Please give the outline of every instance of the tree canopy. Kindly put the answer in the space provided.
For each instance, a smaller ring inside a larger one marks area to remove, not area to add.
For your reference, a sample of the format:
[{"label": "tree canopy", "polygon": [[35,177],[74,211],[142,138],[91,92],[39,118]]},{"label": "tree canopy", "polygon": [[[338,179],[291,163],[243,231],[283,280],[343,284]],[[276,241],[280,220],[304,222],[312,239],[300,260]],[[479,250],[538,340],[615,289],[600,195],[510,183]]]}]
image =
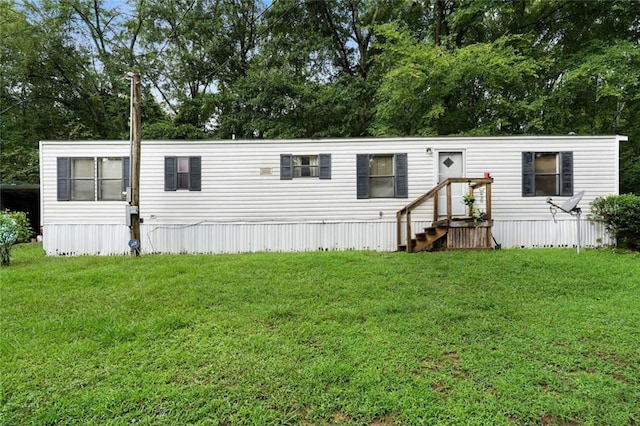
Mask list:
[{"label": "tree canopy", "polygon": [[143,84],[143,134],[144,138],[199,139],[442,135],[557,134],[627,134],[631,141],[621,147],[621,192],[640,192],[640,39],[640,1],[476,0],[131,0],[120,4],[103,0],[0,0],[0,136],[2,144],[0,170],[3,181],[38,182],[37,141],[47,139],[128,139],[129,83],[124,75],[130,71],[141,73]]}]

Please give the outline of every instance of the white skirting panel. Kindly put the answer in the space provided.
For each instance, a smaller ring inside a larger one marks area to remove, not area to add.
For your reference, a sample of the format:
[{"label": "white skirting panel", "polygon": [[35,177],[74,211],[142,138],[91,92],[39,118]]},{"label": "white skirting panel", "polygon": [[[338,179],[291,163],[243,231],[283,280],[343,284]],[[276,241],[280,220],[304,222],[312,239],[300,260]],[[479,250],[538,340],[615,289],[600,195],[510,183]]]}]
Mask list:
[{"label": "white skirting panel", "polygon": [[[328,223],[316,222],[294,223],[219,223],[205,222],[181,225],[173,224],[141,224],[141,248],[143,253],[203,253],[282,252],[336,250],[359,250],[396,251],[396,223],[384,221]],[[119,255],[128,253],[129,229],[122,225],[97,225],[49,224],[44,227],[44,249],[48,255]],[[553,221],[525,221],[513,220],[505,221],[495,220],[493,234],[497,242],[504,248],[527,247],[572,247],[577,243],[575,220]],[[613,240],[607,235],[602,225],[583,220],[581,228],[582,243],[583,247],[593,247],[613,244]],[[413,233],[418,232],[429,223],[414,222],[412,226]]]},{"label": "white skirting panel", "polygon": [[[497,242],[504,248],[564,247],[572,247],[577,245],[577,225],[576,220],[560,220],[556,224],[551,220],[507,220],[503,221],[495,220],[493,230],[493,235]],[[615,241],[606,232],[602,224],[582,219],[581,224],[581,246],[586,247],[596,247],[613,245]]]},{"label": "white skirting panel", "polygon": [[318,223],[202,223],[195,225],[160,225],[146,224],[142,226],[142,247],[144,252],[159,253],[217,253],[317,251],[330,250],[360,250],[393,251],[396,246],[395,223],[385,222],[362,222]]},{"label": "white skirting panel", "polygon": [[54,225],[45,225],[43,228],[43,246],[47,255],[75,256],[86,255],[116,255],[129,253],[129,248],[127,244],[129,240],[129,228],[123,225],[118,225],[114,224],[106,225],[56,224]]}]

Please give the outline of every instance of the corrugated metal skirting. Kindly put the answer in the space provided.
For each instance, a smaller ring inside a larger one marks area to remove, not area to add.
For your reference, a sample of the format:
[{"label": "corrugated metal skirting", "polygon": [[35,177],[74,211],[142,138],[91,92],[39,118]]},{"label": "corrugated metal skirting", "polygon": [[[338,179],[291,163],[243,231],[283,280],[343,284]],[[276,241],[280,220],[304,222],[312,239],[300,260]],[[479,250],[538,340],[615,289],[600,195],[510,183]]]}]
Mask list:
[{"label": "corrugated metal skirting", "polygon": [[129,228],[123,225],[90,225],[68,224],[44,225],[43,244],[44,248],[47,255],[68,256],[91,255],[116,255],[129,253],[129,247],[126,245],[129,240]]},{"label": "corrugated metal skirting", "polygon": [[230,224],[204,223],[189,226],[173,225],[145,225],[142,229],[143,239],[142,244],[144,252],[177,253],[230,253],[274,251],[279,252],[337,250],[367,250],[390,251],[395,249],[395,227],[389,223],[371,222],[350,222],[344,223],[256,223]]},{"label": "corrugated metal skirting", "polygon": [[[556,224],[552,221],[540,221],[511,220],[507,221],[494,221],[493,235],[497,242],[505,248],[568,247],[577,246],[577,225],[576,220],[559,220]],[[612,245],[615,241],[606,232],[602,224],[582,219],[581,224],[581,243],[583,247],[595,247]]]},{"label": "corrugated metal skirting", "polygon": [[[396,251],[396,222],[383,221],[328,223],[317,222],[299,223],[212,223],[204,222],[184,225],[146,224],[141,225],[141,245],[143,253],[203,253],[282,252],[334,250],[359,250]],[[129,229],[122,225],[101,225],[49,224],[44,227],[44,249],[48,255],[116,255],[128,253]],[[503,248],[526,247],[573,247],[577,243],[576,223],[573,219],[555,222],[549,221],[494,221],[493,235]],[[613,240],[606,235],[603,225],[583,220],[581,233],[583,247],[593,247],[613,244]],[[428,223],[413,223],[413,231],[418,232]]]}]

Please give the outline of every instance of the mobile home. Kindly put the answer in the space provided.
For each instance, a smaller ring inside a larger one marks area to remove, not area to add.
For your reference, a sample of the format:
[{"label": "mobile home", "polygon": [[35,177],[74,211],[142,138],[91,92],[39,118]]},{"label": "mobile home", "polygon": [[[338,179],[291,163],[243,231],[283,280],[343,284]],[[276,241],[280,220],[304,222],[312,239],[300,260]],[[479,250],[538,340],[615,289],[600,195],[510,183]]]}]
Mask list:
[{"label": "mobile home", "polygon": [[[490,198],[491,237],[504,248],[570,246],[576,242],[575,218],[567,214],[552,216],[546,199],[561,203],[583,189],[586,193],[579,206],[584,210],[581,237],[585,246],[598,246],[612,243],[602,225],[586,221],[590,203],[595,197],[618,193],[618,148],[625,136],[513,136],[505,137],[438,137],[228,141],[142,141],[140,163],[140,202],[137,210],[141,221],[140,250],[144,253],[231,253],[268,251],[362,250],[397,251],[406,228],[398,226],[398,212],[448,178],[493,178],[490,191],[483,187],[474,193],[479,207]],[[41,209],[44,249],[48,255],[123,254],[130,251],[126,192],[129,185],[130,141],[44,141],[40,142]],[[464,197],[469,185],[457,182],[451,191],[447,213],[445,200],[437,206],[440,193],[412,213],[413,230],[431,226],[434,216],[467,214]]]}]

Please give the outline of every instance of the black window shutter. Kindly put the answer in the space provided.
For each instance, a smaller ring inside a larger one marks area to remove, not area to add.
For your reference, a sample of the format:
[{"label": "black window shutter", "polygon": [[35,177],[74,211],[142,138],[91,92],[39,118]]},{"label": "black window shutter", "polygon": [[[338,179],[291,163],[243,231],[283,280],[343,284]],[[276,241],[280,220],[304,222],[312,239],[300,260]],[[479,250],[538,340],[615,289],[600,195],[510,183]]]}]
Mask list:
[{"label": "black window shutter", "polygon": [[165,191],[177,191],[177,157],[165,157],[164,172],[165,179],[165,183],[164,187]]},{"label": "black window shutter", "polygon": [[122,192],[125,193],[130,184],[130,158],[128,157],[123,157],[122,160]]},{"label": "black window shutter", "polygon": [[280,154],[280,180],[290,180],[293,178],[293,174],[292,159],[294,157],[290,154]]},{"label": "black window shutter", "polygon": [[535,196],[535,177],[534,164],[535,152],[522,152],[522,197]]},{"label": "black window shutter", "polygon": [[356,163],[356,174],[357,182],[356,186],[357,192],[357,199],[363,199],[370,198],[369,185],[369,154],[357,154]]},{"label": "black window shutter", "polygon": [[560,152],[561,160],[560,158],[561,170],[561,196],[573,196],[573,152]]},{"label": "black window shutter", "polygon": [[331,179],[331,154],[319,154],[319,179]]},{"label": "black window shutter", "polygon": [[408,198],[408,161],[406,153],[395,154],[395,198]]},{"label": "black window shutter", "polygon": [[57,201],[70,201],[70,159],[67,157],[57,157]]},{"label": "black window shutter", "polygon": [[189,157],[189,191],[201,191],[201,157]]}]

